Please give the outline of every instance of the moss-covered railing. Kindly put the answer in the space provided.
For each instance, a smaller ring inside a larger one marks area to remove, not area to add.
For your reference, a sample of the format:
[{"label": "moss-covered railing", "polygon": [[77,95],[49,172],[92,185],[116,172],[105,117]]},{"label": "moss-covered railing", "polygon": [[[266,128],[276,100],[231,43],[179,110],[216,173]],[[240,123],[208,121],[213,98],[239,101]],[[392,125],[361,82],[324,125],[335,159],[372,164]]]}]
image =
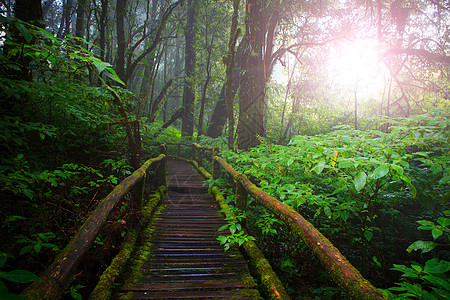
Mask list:
[{"label": "moss-covered railing", "polygon": [[[192,147],[191,158],[203,169],[203,161],[204,155],[197,154],[201,152],[210,151],[207,157],[211,159],[213,179],[220,178],[223,169],[233,180],[235,185],[236,200],[235,206],[242,210],[246,209],[248,195],[251,195],[258,203],[262,205],[289,226],[294,234],[298,235],[306,245],[315,255],[333,280],[338,286],[342,294],[349,299],[386,299],[381,292],[366,279],[359,272],[340,252],[328,239],[300,214],[290,206],[279,201],[259,188],[248,179],[245,175],[240,173],[235,170],[224,160],[217,156],[218,148],[202,147],[196,143],[183,145]],[[179,148],[181,144],[177,144]]]},{"label": "moss-covered railing", "polygon": [[[146,161],[142,166],[127,177],[118,185],[102,200],[83,225],[67,245],[57,256],[53,262],[44,272],[40,277],[42,281],[33,283],[20,294],[28,299],[48,299],[50,300],[59,299],[71,280],[76,269],[85,256],[97,237],[106,220],[117,204],[127,193],[131,191],[133,195],[132,197],[138,207],[142,206],[147,170],[153,170],[156,174],[153,184],[157,186],[162,186],[166,185],[166,154],[161,154],[157,157]],[[163,146],[160,149],[162,153],[166,152]]]}]

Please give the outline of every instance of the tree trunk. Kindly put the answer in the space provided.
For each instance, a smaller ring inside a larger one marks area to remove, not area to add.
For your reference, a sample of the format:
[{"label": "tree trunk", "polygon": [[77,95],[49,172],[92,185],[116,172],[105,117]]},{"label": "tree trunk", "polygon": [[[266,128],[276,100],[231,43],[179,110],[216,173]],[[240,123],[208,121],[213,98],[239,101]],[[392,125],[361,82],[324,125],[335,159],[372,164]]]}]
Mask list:
[{"label": "tree trunk", "polygon": [[[17,19],[33,24],[40,27],[44,27],[42,6],[40,0],[16,0],[14,7],[14,14]],[[12,60],[17,62],[20,66],[20,70],[10,70],[9,75],[14,78],[30,81],[32,80],[32,72],[30,68],[29,68],[31,60],[30,56],[24,56],[21,50],[20,53],[12,56],[16,56]],[[34,44],[36,39],[33,39],[27,41],[19,32],[14,26],[12,29],[12,33],[19,44],[25,45]],[[10,50],[7,44],[4,51],[7,52]]]},{"label": "tree trunk", "polygon": [[[86,20],[86,8],[88,4],[88,0],[78,0],[77,7],[77,13],[75,29],[75,36],[80,38],[84,38],[85,34]],[[82,44],[78,42],[80,45]]]},{"label": "tree trunk", "polygon": [[188,0],[187,5],[187,20],[185,30],[185,83],[183,95],[183,101],[184,115],[182,121],[182,136],[192,137],[194,128],[194,105],[195,101],[196,61],[195,43],[196,27],[197,27],[196,23],[197,5],[196,0]]},{"label": "tree trunk", "polygon": [[[225,125],[227,118],[227,112],[225,100],[225,84],[224,84],[213,112],[207,131],[207,136],[214,138],[219,137],[222,133],[223,128]],[[241,63],[241,59],[243,51],[243,45],[242,41],[238,47],[236,57],[234,61],[234,65],[232,85],[232,98],[234,99],[236,93],[239,87],[240,75]]]},{"label": "tree trunk", "polygon": [[239,34],[238,25],[238,20],[239,0],[233,0],[233,12],[230,33],[228,51],[226,58],[224,60],[226,67],[226,78],[224,95],[227,108],[228,128],[228,147],[233,150],[234,140],[234,101],[232,84],[233,80],[233,72],[235,52],[235,47],[237,38]]},{"label": "tree trunk", "polygon": [[265,132],[263,120],[265,105],[265,89],[266,77],[265,73],[263,52],[266,28],[265,27],[264,12],[265,4],[264,0],[247,0],[246,11],[246,32],[243,40],[245,46],[242,58],[241,76],[239,94],[239,103],[238,146],[239,149],[246,149],[256,146],[260,143],[260,137],[265,137]]},{"label": "tree trunk", "polygon": [[101,11],[99,29],[100,33],[99,44],[100,52],[100,56],[101,60],[105,61],[106,35],[107,20],[108,14],[108,0],[101,0]]},{"label": "tree trunk", "polygon": [[124,20],[126,5],[126,0],[117,0],[116,7],[116,20],[117,42],[117,49],[116,72],[120,79],[125,80],[125,56],[126,44],[124,26]]}]

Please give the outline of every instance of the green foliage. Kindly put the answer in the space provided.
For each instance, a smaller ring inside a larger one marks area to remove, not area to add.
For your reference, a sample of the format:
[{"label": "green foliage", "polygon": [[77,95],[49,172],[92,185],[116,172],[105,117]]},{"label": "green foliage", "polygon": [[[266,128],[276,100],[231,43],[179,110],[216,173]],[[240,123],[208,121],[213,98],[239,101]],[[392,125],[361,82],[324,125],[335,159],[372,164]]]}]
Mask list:
[{"label": "green foliage", "polygon": [[223,231],[228,229],[231,234],[224,236],[220,236],[217,238],[220,242],[220,244],[224,246],[225,251],[231,247],[236,245],[240,246],[247,241],[254,240],[256,239],[252,236],[246,234],[241,225],[242,220],[246,218],[246,214],[240,211],[236,208],[230,205],[229,204],[229,208],[220,210],[220,212],[226,213],[225,219],[227,223],[219,228],[218,231]]},{"label": "green foliage", "polygon": [[32,234],[32,238],[28,238],[22,235],[16,236],[17,243],[24,244],[26,245],[20,250],[19,256],[30,252],[34,250],[34,254],[39,254],[43,248],[48,248],[57,251],[59,246],[48,242],[52,239],[56,237],[53,232],[48,232],[44,233]]},{"label": "green foliage", "polygon": [[[445,260],[440,260],[436,257],[426,260],[425,265],[416,263],[412,263],[410,267],[398,264],[394,264],[393,270],[401,272],[403,281],[395,284],[398,285],[383,291],[392,298],[411,299],[446,299],[450,298],[450,277],[447,275],[450,270],[450,262]],[[443,233],[445,233],[445,243],[440,245],[450,246],[450,241],[449,236],[450,230],[448,227],[450,224],[450,219],[445,217],[439,217],[437,221],[438,225],[431,221],[420,220],[418,229],[423,230],[430,230],[434,241],[440,238],[444,238]],[[407,251],[419,250],[423,253],[430,252],[438,246],[435,242],[427,241],[416,241],[408,247]],[[450,216],[450,211],[444,211],[445,216]],[[396,292],[394,295],[389,291]]]},{"label": "green foliage", "polygon": [[35,281],[41,281],[41,279],[36,275],[30,272],[25,270],[19,270],[5,271],[1,270],[4,269],[8,256],[5,252],[0,252],[0,299],[27,299],[16,294],[9,293],[8,289],[3,280],[5,280],[16,283],[29,283]]},{"label": "green foliage", "polygon": [[[387,119],[383,121],[389,124],[389,133],[376,130],[357,131],[345,126],[338,127],[331,133],[314,136],[297,136],[292,139],[289,146],[284,146],[272,144],[263,139],[261,145],[246,152],[233,153],[222,149],[221,154],[238,171],[244,173],[264,190],[273,196],[296,209],[320,230],[364,272],[368,268],[382,268],[383,272],[389,263],[379,253],[400,251],[400,246],[418,238],[412,231],[414,218],[433,214],[446,206],[450,188],[448,183],[449,139],[450,113],[449,109],[436,109],[428,114],[404,119]],[[447,220],[442,216],[437,224],[423,223],[436,239],[444,237]],[[420,242],[411,246],[410,250],[434,246],[434,241]],[[262,224],[263,220],[261,212],[255,220],[256,224]],[[401,242],[392,243],[394,239]]]}]

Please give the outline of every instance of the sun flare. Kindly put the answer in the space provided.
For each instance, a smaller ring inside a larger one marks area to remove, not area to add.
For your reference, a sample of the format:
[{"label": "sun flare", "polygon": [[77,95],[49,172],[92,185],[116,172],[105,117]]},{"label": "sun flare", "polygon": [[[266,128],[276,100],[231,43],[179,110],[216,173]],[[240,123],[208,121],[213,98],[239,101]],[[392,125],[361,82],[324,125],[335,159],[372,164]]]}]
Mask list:
[{"label": "sun flare", "polygon": [[327,61],[328,77],[333,87],[337,89],[344,89],[354,91],[356,86],[358,94],[364,97],[368,97],[375,98],[380,96],[384,89],[386,69],[380,58],[380,52],[375,41],[371,40],[361,39],[360,40],[340,42],[331,47]]}]

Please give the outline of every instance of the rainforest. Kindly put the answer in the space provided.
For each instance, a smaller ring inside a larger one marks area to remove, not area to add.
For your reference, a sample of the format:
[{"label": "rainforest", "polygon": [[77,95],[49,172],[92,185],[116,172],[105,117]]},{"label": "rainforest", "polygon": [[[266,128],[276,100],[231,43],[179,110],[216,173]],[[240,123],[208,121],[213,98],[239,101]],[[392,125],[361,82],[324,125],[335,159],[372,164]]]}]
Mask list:
[{"label": "rainforest", "polygon": [[[0,299],[30,299],[29,285],[43,281],[49,266],[66,250],[96,209],[123,180],[137,179],[136,171],[149,159],[162,160],[176,156],[192,159],[199,144],[212,154],[195,157],[211,174],[220,158],[238,175],[206,178],[203,187],[211,192],[220,190],[225,225],[219,227],[217,241],[226,253],[250,242],[257,245],[286,290],[286,296],[261,296],[268,299],[349,299],[342,286],[328,270],[304,240],[305,232],[296,232],[286,219],[258,203],[257,196],[241,196],[237,177],[243,175],[253,187],[293,210],[321,233],[378,292],[380,299],[450,299],[450,2],[438,0],[244,0],[0,0]],[[152,215],[136,199],[135,191],[122,197],[105,220],[98,221],[102,228],[60,292],[61,299],[94,299],[92,293],[106,268],[127,249],[124,245]],[[140,198],[149,199],[160,185],[167,185],[164,173],[150,168],[138,174],[147,178]]]}]

